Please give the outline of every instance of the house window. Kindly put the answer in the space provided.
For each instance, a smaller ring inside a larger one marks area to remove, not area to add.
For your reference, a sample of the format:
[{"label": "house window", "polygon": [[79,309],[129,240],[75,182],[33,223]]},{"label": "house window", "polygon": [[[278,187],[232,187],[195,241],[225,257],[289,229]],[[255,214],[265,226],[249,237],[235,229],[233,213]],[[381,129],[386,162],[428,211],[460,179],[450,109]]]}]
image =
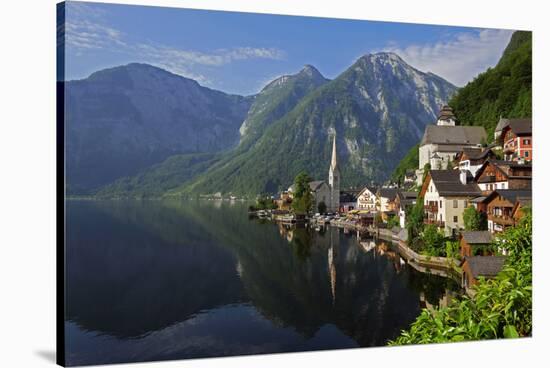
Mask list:
[{"label": "house window", "polygon": [[458,200],[453,200],[453,208],[458,208]]},{"label": "house window", "polygon": [[456,223],[458,222],[458,216],[453,216],[453,222]]},{"label": "house window", "polygon": [[524,152],[524,157],[529,157],[529,152],[527,151]]},{"label": "house window", "polygon": [[468,201],[466,200],[464,200],[464,208],[467,208],[468,206]]},{"label": "house window", "polygon": [[439,208],[442,208],[442,200],[440,200],[439,203]]},{"label": "house window", "polygon": [[529,145],[530,144],[530,140],[528,139],[524,139],[523,142],[524,145]]}]

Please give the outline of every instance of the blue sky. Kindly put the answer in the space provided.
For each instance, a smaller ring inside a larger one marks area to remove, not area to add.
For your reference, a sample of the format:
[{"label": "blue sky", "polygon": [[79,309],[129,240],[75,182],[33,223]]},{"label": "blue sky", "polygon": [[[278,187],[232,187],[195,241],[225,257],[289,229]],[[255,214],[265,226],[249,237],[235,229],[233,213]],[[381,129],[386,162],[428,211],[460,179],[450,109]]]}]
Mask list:
[{"label": "blue sky", "polygon": [[319,18],[192,10],[173,8],[111,4],[67,2],[66,15],[66,79],[81,79],[100,69],[135,62],[148,63],[196,80],[203,85],[227,92],[246,95],[256,93],[267,83],[280,75],[297,73],[305,64],[312,64],[327,78],[335,78],[363,54],[381,51],[394,51],[415,68],[437,74],[460,87],[481,72],[496,64],[511,36],[512,30],[502,30]]}]

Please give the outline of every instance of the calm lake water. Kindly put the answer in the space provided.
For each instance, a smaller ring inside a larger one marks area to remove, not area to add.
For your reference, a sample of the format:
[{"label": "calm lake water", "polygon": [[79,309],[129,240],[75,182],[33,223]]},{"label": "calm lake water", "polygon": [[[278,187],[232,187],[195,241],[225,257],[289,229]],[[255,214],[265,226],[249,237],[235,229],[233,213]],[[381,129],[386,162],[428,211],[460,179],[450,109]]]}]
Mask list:
[{"label": "calm lake water", "polygon": [[67,313],[65,325],[67,341],[67,363],[73,365],[111,363],[347,348],[384,345],[412,323],[423,307],[443,303],[457,286],[451,281],[437,276],[420,273],[405,263],[385,243],[359,242],[355,234],[345,234],[342,230],[330,228],[324,233],[299,229],[290,229],[248,218],[246,204],[208,201],[68,201],[67,206]]}]

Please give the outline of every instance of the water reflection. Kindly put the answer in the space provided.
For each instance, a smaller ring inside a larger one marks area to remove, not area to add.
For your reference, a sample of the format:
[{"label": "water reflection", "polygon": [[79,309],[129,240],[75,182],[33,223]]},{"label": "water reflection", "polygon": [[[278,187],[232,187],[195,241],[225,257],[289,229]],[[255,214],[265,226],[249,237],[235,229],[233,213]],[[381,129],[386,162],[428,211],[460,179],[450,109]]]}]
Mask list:
[{"label": "water reflection", "polygon": [[221,202],[69,202],[67,221],[67,323],[69,365],[169,359],[383,345],[413,321],[422,307],[436,305],[455,287],[444,278],[420,273],[404,263],[389,245],[381,243],[359,243],[354,234],[347,234],[332,228],[319,232],[306,228],[291,228],[247,219],[246,204]]}]

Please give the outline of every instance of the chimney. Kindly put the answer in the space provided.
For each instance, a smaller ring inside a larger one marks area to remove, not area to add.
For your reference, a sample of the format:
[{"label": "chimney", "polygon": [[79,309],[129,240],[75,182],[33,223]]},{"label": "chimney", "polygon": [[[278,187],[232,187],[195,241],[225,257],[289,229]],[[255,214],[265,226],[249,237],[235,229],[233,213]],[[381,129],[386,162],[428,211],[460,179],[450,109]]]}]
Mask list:
[{"label": "chimney", "polygon": [[459,174],[460,181],[462,185],[466,185],[467,183],[467,175],[468,171],[466,170],[460,170],[460,176]]}]

